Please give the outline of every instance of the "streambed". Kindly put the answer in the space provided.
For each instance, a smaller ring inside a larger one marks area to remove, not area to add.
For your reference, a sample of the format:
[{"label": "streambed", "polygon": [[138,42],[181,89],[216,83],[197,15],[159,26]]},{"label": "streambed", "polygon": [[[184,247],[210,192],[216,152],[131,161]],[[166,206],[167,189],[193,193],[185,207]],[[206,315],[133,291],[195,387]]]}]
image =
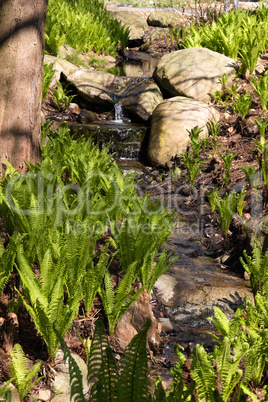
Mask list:
[{"label": "streambed", "polygon": [[103,145],[110,142],[109,151],[114,153],[117,161],[125,172],[135,172],[138,181],[137,185],[138,191],[141,195],[148,193],[156,200],[160,199],[166,207],[179,211],[177,221],[171,236],[166,245],[173,254],[179,257],[157,282],[151,296],[151,303],[158,319],[162,326],[163,351],[160,358],[167,368],[176,361],[174,350],[175,343],[180,343],[186,348],[197,343],[203,343],[206,347],[211,348],[213,344],[212,337],[206,332],[214,330],[208,318],[213,316],[213,307],[217,306],[231,319],[235,310],[245,302],[245,297],[253,298],[250,283],[243,278],[240,272],[234,272],[229,266],[228,255],[223,258],[224,262],[220,259],[215,259],[215,253],[204,246],[202,240],[203,236],[210,236],[211,227],[206,228],[200,224],[200,217],[195,219],[192,211],[182,211],[181,204],[187,204],[187,196],[177,196],[188,187],[176,182],[167,171],[147,166],[141,156],[142,145],[146,137],[146,126],[139,125],[124,121],[124,116],[116,114],[114,121],[98,122],[91,124],[72,124],[71,129],[87,136],[94,136],[95,141]]}]

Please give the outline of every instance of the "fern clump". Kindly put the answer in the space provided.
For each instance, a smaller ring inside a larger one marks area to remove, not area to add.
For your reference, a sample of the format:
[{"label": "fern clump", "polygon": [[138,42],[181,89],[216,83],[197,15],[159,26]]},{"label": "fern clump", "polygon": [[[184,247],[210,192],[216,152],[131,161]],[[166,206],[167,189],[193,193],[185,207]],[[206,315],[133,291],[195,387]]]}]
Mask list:
[{"label": "fern clump", "polygon": [[41,365],[41,361],[35,364],[31,367],[29,361],[25,355],[23,349],[19,344],[15,344],[12,352],[10,352],[12,363],[10,367],[11,374],[14,376],[13,380],[18,391],[21,402],[27,396],[30,390],[41,378],[41,376],[35,380],[33,379],[36,377],[40,370]]}]

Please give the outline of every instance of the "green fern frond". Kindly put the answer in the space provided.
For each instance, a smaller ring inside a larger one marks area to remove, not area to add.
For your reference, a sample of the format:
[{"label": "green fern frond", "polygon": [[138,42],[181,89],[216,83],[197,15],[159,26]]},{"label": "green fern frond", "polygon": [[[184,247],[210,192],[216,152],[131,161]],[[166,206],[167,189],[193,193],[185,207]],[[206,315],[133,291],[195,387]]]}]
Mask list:
[{"label": "green fern frond", "polygon": [[156,402],[165,402],[167,401],[167,397],[164,389],[162,383],[161,377],[159,376],[157,376],[155,383],[155,391],[153,401]]},{"label": "green fern frond", "polygon": [[105,351],[99,373],[97,381],[93,385],[91,389],[91,394],[90,392],[91,400],[95,400],[102,402],[109,402],[115,399],[118,399],[118,375],[119,375],[117,366],[113,354],[112,349],[108,346]]},{"label": "green fern frond", "polygon": [[214,398],[213,395],[215,387],[216,377],[211,361],[203,346],[199,344],[195,346],[193,353],[193,358],[191,364],[192,369],[191,372],[192,377],[194,380],[196,385],[196,389],[198,396],[200,402],[214,402]]},{"label": "green fern frond", "polygon": [[39,378],[32,383],[33,378],[37,375],[40,370],[41,362],[36,363],[31,368],[28,360],[25,355],[22,348],[19,344],[15,344],[12,352],[10,352],[12,363],[10,366],[10,370],[12,374],[15,378],[14,381],[17,389],[18,389],[19,394],[21,401],[27,395],[34,384],[42,378]]},{"label": "green fern frond", "polygon": [[109,329],[111,335],[114,330],[115,326],[118,321],[134,302],[138,300],[144,290],[143,286],[141,289],[137,290],[132,287],[134,283],[136,278],[136,268],[137,262],[131,264],[124,276],[120,282],[116,290],[114,290],[112,280],[109,272],[106,273],[104,279],[104,286],[100,286],[98,290],[103,303],[104,309],[108,319],[109,325]]},{"label": "green fern frond", "polygon": [[229,320],[225,314],[217,307],[214,307],[214,314],[215,318],[214,321],[212,317],[208,318],[211,322],[215,330],[216,330],[221,334],[224,336],[229,336],[230,329]]},{"label": "green fern frond", "polygon": [[5,248],[0,238],[0,294],[1,295],[13,269],[14,264],[16,255],[16,249],[17,245],[20,240],[18,235],[19,234],[15,233],[9,238],[9,242],[6,249]]},{"label": "green fern frond", "polygon": [[94,334],[92,339],[89,358],[88,371],[88,381],[89,383],[98,379],[98,377],[104,356],[109,345],[108,338],[104,328],[103,322],[101,320],[97,320],[95,326]]},{"label": "green fern frond", "polygon": [[4,398],[3,400],[6,402],[12,402],[11,399],[11,392],[10,387],[9,387],[11,383],[15,380],[15,377],[12,377],[12,378],[5,382],[5,384],[0,390],[0,398]]},{"label": "green fern frond", "polygon": [[147,333],[152,322],[147,318],[146,324],[142,328],[138,334],[134,337],[124,352],[120,362],[121,375],[119,381],[119,400],[128,402],[145,401],[151,401],[151,395],[149,373],[146,349],[146,345]]}]

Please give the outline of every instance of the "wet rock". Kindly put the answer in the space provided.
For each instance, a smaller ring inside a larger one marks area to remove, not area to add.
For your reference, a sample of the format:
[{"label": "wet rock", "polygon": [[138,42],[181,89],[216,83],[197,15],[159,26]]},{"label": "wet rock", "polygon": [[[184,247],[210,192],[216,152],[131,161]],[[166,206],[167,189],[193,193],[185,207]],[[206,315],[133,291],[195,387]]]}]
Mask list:
[{"label": "wet rock", "polygon": [[159,104],[153,112],[149,139],[148,152],[148,157],[153,164],[160,165],[164,165],[170,162],[173,157],[180,155],[182,151],[186,150],[189,139],[189,134],[186,130],[190,130],[196,126],[203,127],[203,130],[200,135],[200,138],[204,138],[208,136],[208,129],[207,127],[209,120],[218,121],[220,116],[218,112],[213,107],[195,100],[182,97],[173,97],[175,98],[168,99]]},{"label": "wet rock", "polygon": [[[168,247],[180,258],[170,267],[166,273],[159,278],[155,285],[154,290],[165,307],[167,315],[173,328],[179,333],[183,333],[188,342],[191,341],[191,332],[196,338],[200,331],[208,330],[211,324],[207,319],[214,314],[213,307],[217,306],[226,314],[228,318],[232,318],[236,309],[244,303],[246,296],[253,301],[253,295],[249,282],[239,277],[230,271],[221,269],[220,266],[215,264],[211,258],[205,256],[201,248],[195,241],[191,240],[192,236],[192,231],[190,223],[180,221],[168,242]],[[198,249],[200,256],[193,259],[190,256],[192,251]]]},{"label": "wet rock", "polygon": [[223,55],[205,48],[197,48],[185,49],[169,53],[162,57],[154,72],[153,76],[161,89],[165,90],[172,96],[182,95],[199,101],[206,102],[210,101],[214,92],[221,89],[221,84],[219,80],[224,74],[228,74],[230,82],[234,77],[237,70],[237,63],[232,59]]},{"label": "wet rock", "polygon": [[155,10],[154,11],[150,13],[149,17],[147,18],[147,22],[149,26],[162,27],[171,27],[180,24],[181,20],[182,19],[180,14],[178,14],[175,10],[173,11],[168,11],[160,10],[162,11]]},{"label": "wet rock", "polygon": [[112,10],[114,18],[119,20],[125,27],[129,28],[130,32],[129,40],[142,40],[143,37],[148,26],[145,18],[141,13],[133,11],[116,11]]},{"label": "wet rock", "polygon": [[143,144],[147,129],[144,125],[138,124],[121,123],[117,124],[112,121],[102,122],[87,124],[80,124],[76,123],[68,125],[71,131],[77,138],[82,135],[86,137],[90,137],[94,143],[102,147],[105,145],[109,145],[109,153],[115,153],[115,157],[132,158],[136,158],[138,159],[143,156],[146,152],[143,148]]},{"label": "wet rock", "polygon": [[149,296],[145,290],[144,292],[138,301],[133,305],[130,308],[121,318],[117,324],[114,332],[111,339],[117,339],[117,343],[120,342],[120,347],[123,351],[125,349],[132,339],[139,331],[146,321],[146,318],[150,318],[152,323],[147,336],[147,340],[150,348],[154,350],[158,350],[160,346],[161,340],[160,335],[161,327],[154,316],[151,308]]},{"label": "wet rock", "polygon": [[83,124],[89,124],[96,121],[97,119],[97,114],[91,111],[84,109],[82,109],[80,114],[79,117],[79,122]]},{"label": "wet rock", "polygon": [[161,325],[162,329],[162,331],[167,333],[172,332],[174,331],[174,327],[169,318],[164,317],[160,317],[158,320]]}]

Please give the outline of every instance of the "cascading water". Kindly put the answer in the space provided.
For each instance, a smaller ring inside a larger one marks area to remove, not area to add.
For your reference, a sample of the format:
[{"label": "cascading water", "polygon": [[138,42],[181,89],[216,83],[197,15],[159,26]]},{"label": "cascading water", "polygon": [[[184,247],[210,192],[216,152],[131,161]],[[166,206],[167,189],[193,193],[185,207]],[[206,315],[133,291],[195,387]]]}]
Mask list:
[{"label": "cascading water", "polygon": [[114,122],[119,123],[123,123],[123,109],[122,104],[118,103],[117,102],[114,106],[114,111],[115,117]]}]

